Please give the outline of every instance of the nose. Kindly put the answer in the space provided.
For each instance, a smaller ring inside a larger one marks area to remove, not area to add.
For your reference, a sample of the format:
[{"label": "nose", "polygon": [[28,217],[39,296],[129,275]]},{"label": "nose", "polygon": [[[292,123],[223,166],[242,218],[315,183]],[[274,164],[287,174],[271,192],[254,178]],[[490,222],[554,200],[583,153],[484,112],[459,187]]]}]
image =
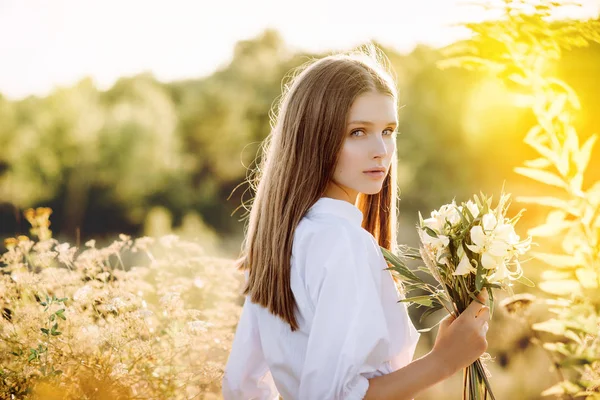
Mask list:
[{"label": "nose", "polygon": [[372,153],[374,158],[385,158],[388,154],[390,150],[387,145],[384,138],[380,136],[374,135],[375,139],[374,140],[374,144],[372,144]]}]

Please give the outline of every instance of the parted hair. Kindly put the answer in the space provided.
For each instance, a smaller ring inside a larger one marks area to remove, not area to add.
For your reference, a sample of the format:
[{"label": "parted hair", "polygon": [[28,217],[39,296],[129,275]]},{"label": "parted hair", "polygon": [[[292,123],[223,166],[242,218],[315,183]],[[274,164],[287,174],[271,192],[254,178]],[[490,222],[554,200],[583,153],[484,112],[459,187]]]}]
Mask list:
[{"label": "parted hair", "polygon": [[[373,45],[367,45],[350,52],[334,54],[308,62],[294,70],[288,83],[284,84],[282,94],[275,110],[271,110],[271,130],[261,147],[261,159],[249,181],[256,194],[251,204],[240,256],[237,262],[238,268],[248,271],[248,278],[243,292],[251,301],[264,307],[290,325],[292,331],[299,329],[295,315],[296,304],[290,284],[291,255],[295,228],[308,210],[324,193],[332,177],[344,139],[349,110],[355,99],[362,94],[374,91],[391,96],[397,105],[397,88],[385,54]],[[359,193],[355,204],[363,213],[363,228],[372,234],[380,245],[396,253],[397,163],[394,153],[389,173],[385,178],[380,192],[372,195]]]}]

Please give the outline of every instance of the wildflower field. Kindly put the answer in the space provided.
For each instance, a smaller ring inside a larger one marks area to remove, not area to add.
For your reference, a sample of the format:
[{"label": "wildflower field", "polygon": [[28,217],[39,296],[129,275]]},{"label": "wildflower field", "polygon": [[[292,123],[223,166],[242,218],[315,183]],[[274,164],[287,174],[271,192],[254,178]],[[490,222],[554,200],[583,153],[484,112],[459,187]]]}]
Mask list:
[{"label": "wildflower field", "polygon": [[198,244],[182,240],[173,234],[157,238],[143,237],[135,240],[126,235],[100,249],[92,239],[79,249],[51,238],[49,227],[50,209],[42,208],[25,213],[32,226],[31,237],[22,236],[5,240],[8,251],[1,255],[0,294],[0,399],[164,399],[219,398],[220,379],[240,311],[239,294],[241,280],[231,261],[212,257]]}]

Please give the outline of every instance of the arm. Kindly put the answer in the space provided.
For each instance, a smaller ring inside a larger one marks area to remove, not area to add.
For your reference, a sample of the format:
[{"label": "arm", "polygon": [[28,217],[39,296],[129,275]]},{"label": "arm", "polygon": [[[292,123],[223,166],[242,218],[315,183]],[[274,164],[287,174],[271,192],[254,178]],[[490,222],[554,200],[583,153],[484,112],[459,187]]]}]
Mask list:
[{"label": "arm", "polygon": [[222,393],[225,400],[257,399],[264,400],[278,399],[279,394],[275,386],[269,369],[264,357],[256,319],[250,300],[246,298],[226,367],[222,382]]},{"label": "arm", "polygon": [[376,377],[369,380],[369,387],[364,399],[369,400],[373,399],[384,400],[392,399],[397,400],[408,400],[412,399],[422,391],[448,378],[453,374],[446,368],[445,368],[441,358],[437,357],[436,353],[432,351],[402,368],[389,374]]},{"label": "arm", "polygon": [[390,335],[395,333],[389,331],[381,300],[381,283],[370,266],[364,242],[354,237],[346,228],[330,227],[316,233],[307,244],[307,253],[305,269],[305,284],[314,307],[314,312],[305,355],[305,360],[300,382],[298,399],[319,399],[346,400],[363,399],[369,385],[367,377],[374,373],[390,358]]},{"label": "arm", "polygon": [[[483,328],[489,322],[489,307],[482,306],[474,300],[458,318],[449,315],[441,321],[433,350],[421,358],[390,374],[374,378],[369,381],[369,388],[365,399],[386,399],[405,400],[410,399],[425,389],[445,379],[476,361],[487,348],[487,342],[486,338],[487,328]],[[488,295],[487,290],[478,296],[482,302],[487,303]]]}]

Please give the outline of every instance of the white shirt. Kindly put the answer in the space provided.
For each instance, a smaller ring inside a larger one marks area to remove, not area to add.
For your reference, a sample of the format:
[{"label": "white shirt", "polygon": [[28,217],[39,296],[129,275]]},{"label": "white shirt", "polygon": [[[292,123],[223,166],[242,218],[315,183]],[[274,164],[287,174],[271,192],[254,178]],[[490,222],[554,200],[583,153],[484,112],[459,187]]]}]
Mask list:
[{"label": "white shirt", "polygon": [[279,394],[286,400],[363,399],[368,388],[368,379],[395,371],[411,362],[420,336],[409,318],[405,303],[397,303],[402,296],[397,290],[375,238],[361,226],[363,215],[359,208],[346,201],[323,197],[312,206],[298,224],[294,234],[291,261],[291,286],[298,308],[296,313],[299,329],[293,333],[287,324],[264,308],[246,298],[222,381],[222,392],[225,400],[277,399]]}]

